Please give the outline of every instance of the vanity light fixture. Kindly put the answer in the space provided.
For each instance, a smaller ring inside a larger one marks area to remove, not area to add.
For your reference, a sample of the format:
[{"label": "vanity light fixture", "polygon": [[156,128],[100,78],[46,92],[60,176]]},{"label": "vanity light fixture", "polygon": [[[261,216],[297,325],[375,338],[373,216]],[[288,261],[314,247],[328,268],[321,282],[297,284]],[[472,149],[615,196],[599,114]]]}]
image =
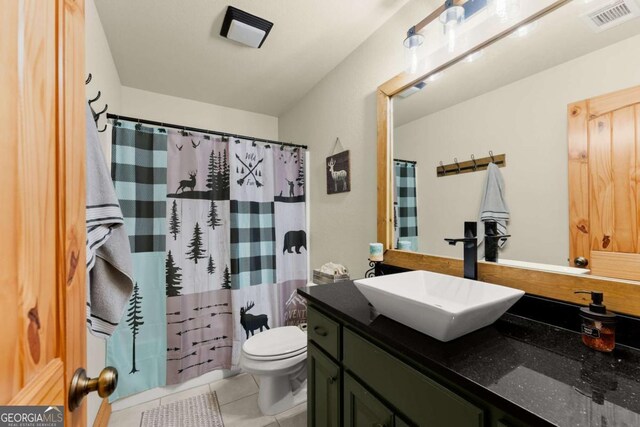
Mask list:
[{"label": "vanity light fixture", "polygon": [[260,48],[263,44],[270,31],[273,26],[273,23],[264,19],[248,13],[232,6],[228,6],[222,26],[220,34],[221,36],[254,48]]},{"label": "vanity light fixture", "polygon": [[439,19],[443,26],[444,33],[447,38],[447,43],[449,52],[453,52],[455,50],[456,40],[456,30],[458,26],[464,22],[465,14],[465,8],[460,5],[456,5],[453,0],[446,0],[444,5],[445,9],[440,15]]},{"label": "vanity light fixture", "polygon": [[490,0],[446,0],[443,4],[432,12],[418,23],[409,29],[403,43],[407,51],[407,66],[412,74],[416,72],[419,58],[418,48],[424,44],[424,36],[420,33],[427,25],[436,20],[441,22],[448,41],[448,50],[452,53],[455,49],[457,27],[466,19],[485,9],[490,4]]},{"label": "vanity light fixture", "polygon": [[407,33],[407,36],[403,43],[405,48],[406,48],[405,53],[407,56],[407,60],[408,70],[410,73],[414,73],[418,70],[419,52],[420,48],[424,42],[424,36],[421,34],[416,32],[415,27],[411,27]]}]

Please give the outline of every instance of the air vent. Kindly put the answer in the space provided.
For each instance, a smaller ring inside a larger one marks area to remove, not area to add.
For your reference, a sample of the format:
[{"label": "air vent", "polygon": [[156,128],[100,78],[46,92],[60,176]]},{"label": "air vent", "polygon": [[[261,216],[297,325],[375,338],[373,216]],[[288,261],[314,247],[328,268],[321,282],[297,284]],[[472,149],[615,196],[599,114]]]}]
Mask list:
[{"label": "air vent", "polygon": [[640,16],[640,8],[634,0],[615,0],[607,2],[605,5],[583,15],[589,26],[597,32],[603,31],[619,25],[629,20]]}]

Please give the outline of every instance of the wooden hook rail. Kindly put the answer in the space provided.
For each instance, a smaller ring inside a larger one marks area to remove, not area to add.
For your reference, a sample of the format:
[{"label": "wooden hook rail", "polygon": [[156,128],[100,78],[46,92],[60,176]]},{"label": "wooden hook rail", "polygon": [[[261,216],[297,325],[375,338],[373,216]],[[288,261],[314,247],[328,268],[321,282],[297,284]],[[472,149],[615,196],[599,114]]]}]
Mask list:
[{"label": "wooden hook rail", "polygon": [[436,168],[437,176],[442,177],[451,175],[455,175],[479,171],[486,170],[490,163],[494,163],[499,167],[506,167],[506,154],[493,155],[492,151],[489,152],[489,157],[484,157],[479,159],[475,159],[474,155],[471,155],[471,160],[460,162],[455,157],[453,163],[444,165],[442,160]]}]

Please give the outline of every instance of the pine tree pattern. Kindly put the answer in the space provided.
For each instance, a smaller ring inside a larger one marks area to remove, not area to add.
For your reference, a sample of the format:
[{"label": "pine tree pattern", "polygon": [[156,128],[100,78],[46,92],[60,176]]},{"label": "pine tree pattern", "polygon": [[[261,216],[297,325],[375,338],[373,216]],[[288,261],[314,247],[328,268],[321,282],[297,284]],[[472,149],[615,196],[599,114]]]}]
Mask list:
[{"label": "pine tree pattern", "polygon": [[134,286],[132,295],[129,302],[129,306],[127,314],[127,322],[132,334],[132,368],[129,374],[132,374],[139,371],[136,367],[136,339],[140,331],[140,327],[144,324],[141,312],[142,308],[142,296],[140,295],[138,283],[136,282]]},{"label": "pine tree pattern", "polygon": [[214,150],[212,150],[209,157],[208,171],[206,183],[206,187],[216,192],[215,189],[216,176],[218,168],[217,159],[215,155]]},{"label": "pine tree pattern", "polygon": [[225,289],[231,289],[231,277],[228,266],[225,266],[225,268],[223,274],[223,281],[222,288]]},{"label": "pine tree pattern", "polygon": [[208,274],[213,275],[215,272],[215,264],[211,255],[209,255],[209,257],[207,269]]},{"label": "pine tree pattern", "polygon": [[191,249],[186,253],[187,258],[193,260],[197,264],[199,259],[202,259],[206,257],[205,252],[203,248],[202,237],[202,232],[198,223],[196,221],[194,228],[193,236],[189,245],[187,246]]},{"label": "pine tree pattern", "polygon": [[165,268],[166,280],[166,297],[180,296],[180,290],[183,288],[180,286],[182,279],[181,268],[176,265],[171,251],[168,251],[167,256]]},{"label": "pine tree pattern", "polygon": [[211,201],[210,206],[210,211],[209,209],[207,224],[212,227],[211,228],[215,230],[216,226],[220,226],[221,225],[221,221],[218,214],[216,205],[214,201]]},{"label": "pine tree pattern", "polygon": [[211,200],[228,200],[230,195],[229,190],[230,177],[229,176],[229,165],[227,157],[227,151],[226,148],[221,151],[217,151],[217,155],[214,150],[212,150],[209,157],[207,178],[206,182],[206,186],[211,192]]},{"label": "pine tree pattern", "polygon": [[304,153],[301,153],[301,150],[298,150],[299,161],[298,174],[296,181],[297,182],[299,187],[303,188],[304,186]]},{"label": "pine tree pattern", "polygon": [[180,231],[180,221],[178,216],[176,199],[174,200],[172,205],[170,221],[169,222],[169,230],[171,235],[173,235],[175,241]]}]

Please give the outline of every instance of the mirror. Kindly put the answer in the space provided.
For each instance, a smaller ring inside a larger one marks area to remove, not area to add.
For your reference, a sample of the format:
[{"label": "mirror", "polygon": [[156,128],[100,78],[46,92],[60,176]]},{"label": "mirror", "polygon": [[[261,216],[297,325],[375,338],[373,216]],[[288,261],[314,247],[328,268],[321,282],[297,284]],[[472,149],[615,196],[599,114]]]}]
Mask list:
[{"label": "mirror", "polygon": [[[612,2],[575,0],[444,70],[426,78],[422,88],[410,88],[393,97],[393,164],[394,190],[392,201],[395,214],[393,247],[432,255],[462,258],[462,247],[448,245],[443,239],[463,237],[463,222],[479,220],[489,172],[481,167],[474,171],[472,157],[481,165],[493,156],[504,155],[504,164],[497,169],[503,180],[503,187],[492,171],[493,188],[484,207],[485,217],[500,216],[504,208],[500,202],[500,187],[509,219],[505,226],[509,238],[499,251],[498,262],[509,265],[563,272],[640,280],[640,187],[637,180],[640,175],[640,104],[621,102],[619,98],[640,99],[640,10],[634,0],[624,2],[630,10],[619,10],[620,20],[598,27],[595,23],[615,16],[610,14],[591,19],[588,13]],[[590,262],[587,268],[576,268],[578,255]],[[478,222],[478,235],[482,240],[484,225]],[[573,147],[569,149],[568,138],[573,138]],[[619,270],[633,270],[620,276]],[[578,126],[568,129],[568,123]]]}]

